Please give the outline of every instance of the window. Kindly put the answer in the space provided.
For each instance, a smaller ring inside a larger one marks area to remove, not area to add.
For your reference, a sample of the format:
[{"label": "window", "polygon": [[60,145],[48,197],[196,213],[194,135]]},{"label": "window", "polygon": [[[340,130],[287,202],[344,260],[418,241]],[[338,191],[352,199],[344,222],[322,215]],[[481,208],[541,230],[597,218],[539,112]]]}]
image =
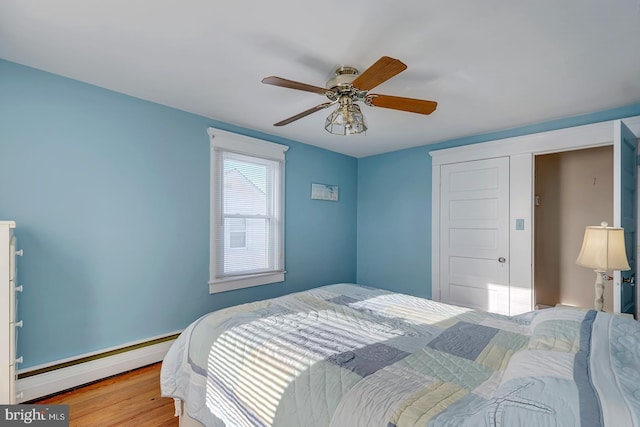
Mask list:
[{"label": "window", "polygon": [[222,292],[240,288],[284,281],[284,163],[286,146],[210,128],[208,132],[211,138],[211,190],[210,293]]},{"label": "window", "polygon": [[227,226],[224,230],[229,232],[228,241],[228,245],[229,249],[247,249],[246,220],[245,218],[229,218],[225,220],[228,221]]}]

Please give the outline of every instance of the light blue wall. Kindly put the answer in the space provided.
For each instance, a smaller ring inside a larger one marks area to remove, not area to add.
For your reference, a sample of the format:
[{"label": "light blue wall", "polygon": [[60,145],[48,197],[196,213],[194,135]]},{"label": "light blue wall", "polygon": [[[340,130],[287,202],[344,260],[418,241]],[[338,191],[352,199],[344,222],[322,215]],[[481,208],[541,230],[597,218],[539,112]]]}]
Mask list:
[{"label": "light blue wall", "polygon": [[362,284],[430,298],[430,289],[425,281],[431,274],[430,246],[431,172],[430,160],[427,148],[418,148],[359,159],[358,165],[358,283]]},{"label": "light blue wall", "polygon": [[431,297],[431,209],[432,165],[429,151],[517,136],[632,116],[640,115],[640,104],[514,129],[452,140],[437,144],[358,159],[358,235],[357,280],[359,284],[385,288],[424,297]]},{"label": "light blue wall", "polygon": [[[335,282],[356,280],[357,159],[236,127],[127,96],[9,62],[0,60],[0,218],[17,221],[16,235],[25,254],[19,261],[19,282],[25,286],[19,301],[19,314],[25,325],[20,332],[19,353],[25,357],[22,369],[182,329],[193,319],[213,309]],[[209,125],[289,145],[286,169],[286,283],[208,295],[209,225],[209,140],[206,130]],[[311,181],[339,185],[339,203],[310,200]]]}]

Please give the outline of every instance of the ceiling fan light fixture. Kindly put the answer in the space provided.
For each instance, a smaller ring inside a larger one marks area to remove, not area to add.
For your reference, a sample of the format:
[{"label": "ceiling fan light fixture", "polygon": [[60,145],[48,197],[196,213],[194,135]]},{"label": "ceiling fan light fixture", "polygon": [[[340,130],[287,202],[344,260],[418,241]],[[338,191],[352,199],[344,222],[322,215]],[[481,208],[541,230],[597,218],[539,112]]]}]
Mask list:
[{"label": "ceiling fan light fixture", "polygon": [[360,107],[352,102],[351,98],[345,97],[340,100],[340,106],[327,117],[325,124],[325,130],[332,134],[341,135],[351,135],[363,133],[367,130],[366,120],[360,109]]},{"label": "ceiling fan light fixture", "polygon": [[330,100],[274,124],[274,126],[283,126],[305,117],[320,110],[339,103],[338,108],[326,119],[325,130],[332,134],[343,135],[358,134],[367,132],[367,126],[365,118],[356,102],[362,101],[370,107],[378,107],[427,115],[432,113],[437,108],[437,102],[427,100],[369,93],[369,91],[405,70],[407,66],[399,60],[384,55],[377,61],[360,74],[355,67],[342,66],[335,71],[335,76],[329,80],[324,88],[274,76],[265,77],[261,83],[287,88],[310,92],[324,96]]}]

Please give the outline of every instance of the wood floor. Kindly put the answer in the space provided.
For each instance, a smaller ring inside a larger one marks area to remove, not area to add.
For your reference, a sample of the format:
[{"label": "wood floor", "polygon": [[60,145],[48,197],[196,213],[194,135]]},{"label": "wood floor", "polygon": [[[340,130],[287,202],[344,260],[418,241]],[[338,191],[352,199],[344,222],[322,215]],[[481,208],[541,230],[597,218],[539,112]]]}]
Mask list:
[{"label": "wood floor", "polygon": [[70,427],[105,427],[109,426],[128,427],[145,427],[178,426],[178,418],[174,417],[174,405],[172,399],[161,397],[159,383],[160,363],[158,363],[116,376],[76,389],[31,403],[42,404],[69,404]]}]

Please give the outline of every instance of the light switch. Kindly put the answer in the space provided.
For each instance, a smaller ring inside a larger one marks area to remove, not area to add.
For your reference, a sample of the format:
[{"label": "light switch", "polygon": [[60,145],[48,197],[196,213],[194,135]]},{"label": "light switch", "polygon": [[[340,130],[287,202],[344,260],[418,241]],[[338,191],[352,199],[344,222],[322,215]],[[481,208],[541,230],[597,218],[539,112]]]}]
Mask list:
[{"label": "light switch", "polygon": [[516,219],[516,225],[515,229],[518,230],[524,230],[525,219]]}]

